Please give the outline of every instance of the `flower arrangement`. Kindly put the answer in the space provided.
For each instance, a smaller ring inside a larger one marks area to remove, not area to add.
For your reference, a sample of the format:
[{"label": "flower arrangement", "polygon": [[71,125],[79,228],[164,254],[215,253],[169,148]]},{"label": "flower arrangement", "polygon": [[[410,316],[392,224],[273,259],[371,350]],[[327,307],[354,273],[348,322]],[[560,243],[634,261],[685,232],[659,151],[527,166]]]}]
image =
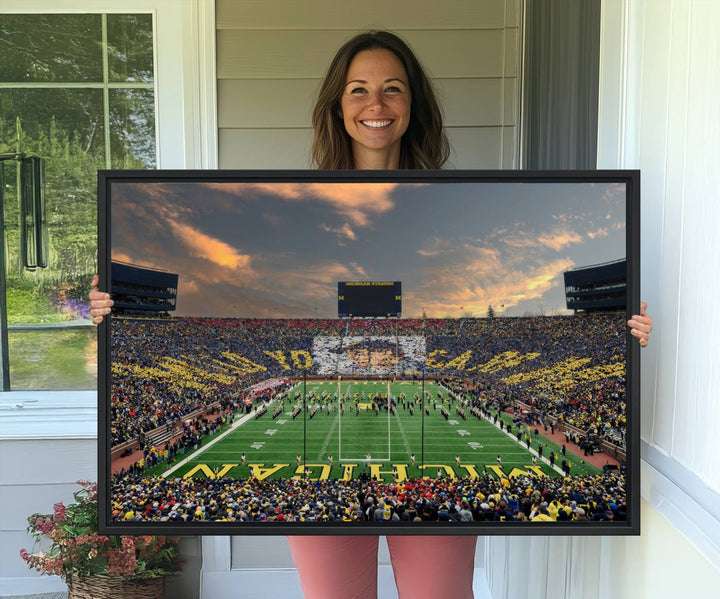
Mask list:
[{"label": "flower arrangement", "polygon": [[76,579],[83,579],[96,576],[117,576],[139,580],[163,577],[180,571],[182,566],[178,558],[178,539],[158,536],[105,536],[97,533],[98,506],[97,497],[97,485],[86,481],[77,481],[82,488],[74,493],[75,502],[66,506],[62,503],[55,504],[53,514],[45,515],[36,513],[28,517],[28,531],[35,539],[34,554],[22,548],[19,554],[27,564],[42,574],[59,575],[70,584]]}]

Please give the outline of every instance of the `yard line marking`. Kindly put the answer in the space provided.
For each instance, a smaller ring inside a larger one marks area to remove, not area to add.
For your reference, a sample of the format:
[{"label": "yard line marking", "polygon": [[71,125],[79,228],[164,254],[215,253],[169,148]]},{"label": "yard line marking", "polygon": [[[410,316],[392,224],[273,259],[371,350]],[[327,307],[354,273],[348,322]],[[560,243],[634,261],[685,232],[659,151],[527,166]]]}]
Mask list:
[{"label": "yard line marking", "polygon": [[318,454],[317,460],[320,460],[325,453],[334,429],[335,425],[338,420],[340,416],[340,410],[338,410],[335,417],[330,425],[320,452]]},{"label": "yard line marking", "polygon": [[[491,425],[496,428],[500,430],[515,443],[521,447],[525,445],[523,441],[518,441],[516,436],[509,432],[508,433],[507,427],[501,430],[498,422],[493,422],[492,418],[484,414],[483,413],[483,418]],[[551,466],[555,471],[564,476],[564,473],[560,467],[556,464],[553,466]],[[534,455],[539,457],[539,453],[532,447],[525,451],[528,451]],[[548,458],[544,457],[540,459],[541,461],[550,465]]]},{"label": "yard line marking", "polygon": [[412,453],[409,444],[408,440],[403,427],[397,409],[395,414],[399,427],[401,434],[405,447],[408,457]]},{"label": "yard line marking", "polygon": [[[225,431],[215,436],[215,438],[202,446],[197,451],[193,452],[183,459],[179,461],[168,470],[159,475],[165,478],[181,468],[193,459],[196,458],[214,445],[228,436],[244,423],[252,420],[254,416],[255,411],[254,411],[239,418]],[[270,402],[270,405],[275,402]]]}]

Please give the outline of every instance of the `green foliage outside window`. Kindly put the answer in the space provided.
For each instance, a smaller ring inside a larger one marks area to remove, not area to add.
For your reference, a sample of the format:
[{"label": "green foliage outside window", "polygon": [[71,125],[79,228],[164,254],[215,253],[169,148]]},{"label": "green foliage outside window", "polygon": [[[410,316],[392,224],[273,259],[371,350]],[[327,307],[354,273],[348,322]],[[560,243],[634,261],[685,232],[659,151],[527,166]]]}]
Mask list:
[{"label": "green foliage outside window", "polygon": [[[20,250],[19,208],[16,190],[15,161],[4,161],[4,206],[8,318],[10,328],[10,359],[12,388],[85,388],[94,386],[94,380],[62,381],[73,363],[85,363],[96,333],[91,328],[84,333],[48,329],[45,339],[34,339],[46,352],[42,355],[34,355],[25,332],[12,333],[13,325],[58,325],[88,318],[87,295],[92,275],[97,269],[97,170],[107,168],[140,169],[155,167],[156,144],[155,131],[152,15],[135,15],[29,15],[2,15],[0,28],[0,153],[25,152],[45,159],[45,190],[50,248],[48,268],[31,271],[22,268]],[[48,365],[57,359],[58,346],[70,352],[64,365],[59,365],[58,377],[19,383],[18,374]]]}]

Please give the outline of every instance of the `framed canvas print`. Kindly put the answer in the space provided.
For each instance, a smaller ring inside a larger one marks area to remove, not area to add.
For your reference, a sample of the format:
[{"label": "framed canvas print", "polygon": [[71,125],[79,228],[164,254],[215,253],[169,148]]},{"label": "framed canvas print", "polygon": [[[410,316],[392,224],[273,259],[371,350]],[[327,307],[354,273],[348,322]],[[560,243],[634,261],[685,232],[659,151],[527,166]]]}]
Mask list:
[{"label": "framed canvas print", "polygon": [[100,528],[104,533],[228,534],[639,534],[639,349],[625,323],[639,308],[639,171],[544,172],[424,171],[102,171],[99,175],[100,288],[111,292],[115,306],[100,328],[99,426]]}]

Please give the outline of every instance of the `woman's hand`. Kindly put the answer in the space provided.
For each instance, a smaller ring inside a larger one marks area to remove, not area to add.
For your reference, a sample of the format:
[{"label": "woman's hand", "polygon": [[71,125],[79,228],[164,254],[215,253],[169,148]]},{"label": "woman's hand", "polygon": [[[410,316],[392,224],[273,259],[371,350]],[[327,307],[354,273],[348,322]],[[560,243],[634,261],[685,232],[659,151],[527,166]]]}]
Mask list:
[{"label": "woman's hand", "polygon": [[96,273],[93,277],[91,284],[91,290],[88,295],[90,306],[90,314],[94,324],[99,324],[102,322],[105,315],[110,313],[111,307],[114,303],[110,298],[108,293],[98,291],[97,288],[99,282],[99,278]]},{"label": "woman's hand", "polygon": [[653,321],[652,317],[646,314],[647,305],[646,302],[641,302],[641,306],[640,315],[633,315],[627,323],[631,330],[630,333],[638,339],[641,347],[646,347],[648,343]]}]

